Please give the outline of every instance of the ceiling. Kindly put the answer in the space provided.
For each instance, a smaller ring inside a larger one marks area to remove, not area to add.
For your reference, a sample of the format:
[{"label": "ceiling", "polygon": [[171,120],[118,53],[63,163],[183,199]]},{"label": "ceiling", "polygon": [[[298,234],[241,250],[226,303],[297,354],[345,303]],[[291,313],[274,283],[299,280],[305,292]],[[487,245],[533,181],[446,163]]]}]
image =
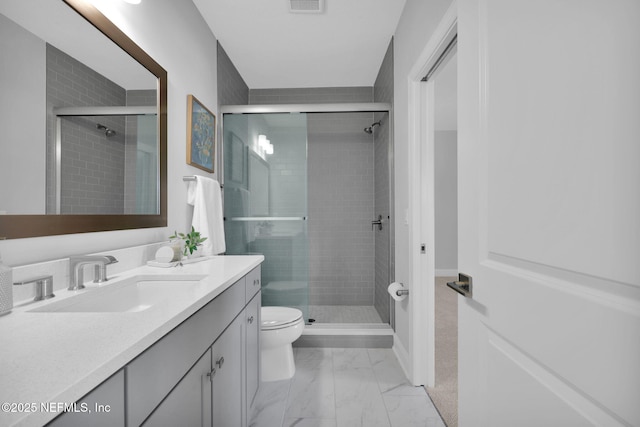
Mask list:
[{"label": "ceiling", "polygon": [[365,86],[373,86],[383,58],[401,15],[406,0],[325,0],[325,12],[317,14],[289,13],[289,0],[193,0],[205,20],[248,85],[250,89]]}]

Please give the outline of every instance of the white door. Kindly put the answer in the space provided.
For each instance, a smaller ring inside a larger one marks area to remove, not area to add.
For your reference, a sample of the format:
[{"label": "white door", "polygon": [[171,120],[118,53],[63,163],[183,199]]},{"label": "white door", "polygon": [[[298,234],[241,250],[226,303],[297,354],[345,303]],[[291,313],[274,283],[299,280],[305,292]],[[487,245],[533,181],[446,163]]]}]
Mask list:
[{"label": "white door", "polygon": [[458,19],[459,101],[459,269],[473,278],[473,298],[459,297],[459,426],[640,426],[640,0],[459,0]]}]

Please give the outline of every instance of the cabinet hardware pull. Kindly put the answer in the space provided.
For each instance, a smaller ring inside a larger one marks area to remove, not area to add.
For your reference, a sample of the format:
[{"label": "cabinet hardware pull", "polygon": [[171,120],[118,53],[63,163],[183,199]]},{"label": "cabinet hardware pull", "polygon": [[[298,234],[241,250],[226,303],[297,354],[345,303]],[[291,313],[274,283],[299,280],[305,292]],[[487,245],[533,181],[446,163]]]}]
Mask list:
[{"label": "cabinet hardware pull", "polygon": [[254,320],[254,316],[253,315],[249,317],[248,320],[249,323],[252,324]]},{"label": "cabinet hardware pull", "polygon": [[371,221],[372,229],[373,231],[376,224],[378,226],[378,230],[382,230],[383,228],[383,224],[382,215],[378,215],[378,219],[373,221]]},{"label": "cabinet hardware pull", "polygon": [[221,369],[224,363],[224,357],[221,357],[217,362],[216,360],[216,365],[217,365],[219,369]]},{"label": "cabinet hardware pull", "polygon": [[216,369],[214,368],[209,372],[205,375],[208,377],[209,381],[213,381],[212,380],[216,373]]}]

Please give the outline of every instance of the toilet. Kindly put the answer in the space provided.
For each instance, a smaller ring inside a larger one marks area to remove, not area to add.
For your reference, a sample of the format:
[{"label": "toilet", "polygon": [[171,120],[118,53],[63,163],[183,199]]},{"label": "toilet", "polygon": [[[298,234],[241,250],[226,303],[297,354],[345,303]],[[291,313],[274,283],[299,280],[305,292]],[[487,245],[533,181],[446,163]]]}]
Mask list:
[{"label": "toilet", "polygon": [[267,306],[261,308],[261,381],[275,381],[289,379],[295,374],[295,367],[292,348],[292,343],[300,337],[304,329],[305,324],[302,313],[298,308]]}]

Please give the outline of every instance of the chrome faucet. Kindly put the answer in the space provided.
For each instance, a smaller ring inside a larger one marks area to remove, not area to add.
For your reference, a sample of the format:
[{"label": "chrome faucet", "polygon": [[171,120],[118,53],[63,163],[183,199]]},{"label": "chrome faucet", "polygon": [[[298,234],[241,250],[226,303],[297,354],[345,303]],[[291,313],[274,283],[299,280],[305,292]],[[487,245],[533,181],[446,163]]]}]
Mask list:
[{"label": "chrome faucet", "polygon": [[76,290],[85,288],[83,282],[84,277],[83,270],[86,265],[95,265],[95,270],[94,283],[101,283],[107,281],[106,266],[118,262],[115,257],[108,255],[100,255],[96,256],[74,256],[70,257],[69,267],[70,269],[70,284],[67,290]]},{"label": "chrome faucet", "polygon": [[33,301],[39,301],[55,297],[53,290],[53,276],[49,275],[50,276],[44,276],[13,283],[13,285],[19,286],[31,284],[34,284],[36,293]]}]

